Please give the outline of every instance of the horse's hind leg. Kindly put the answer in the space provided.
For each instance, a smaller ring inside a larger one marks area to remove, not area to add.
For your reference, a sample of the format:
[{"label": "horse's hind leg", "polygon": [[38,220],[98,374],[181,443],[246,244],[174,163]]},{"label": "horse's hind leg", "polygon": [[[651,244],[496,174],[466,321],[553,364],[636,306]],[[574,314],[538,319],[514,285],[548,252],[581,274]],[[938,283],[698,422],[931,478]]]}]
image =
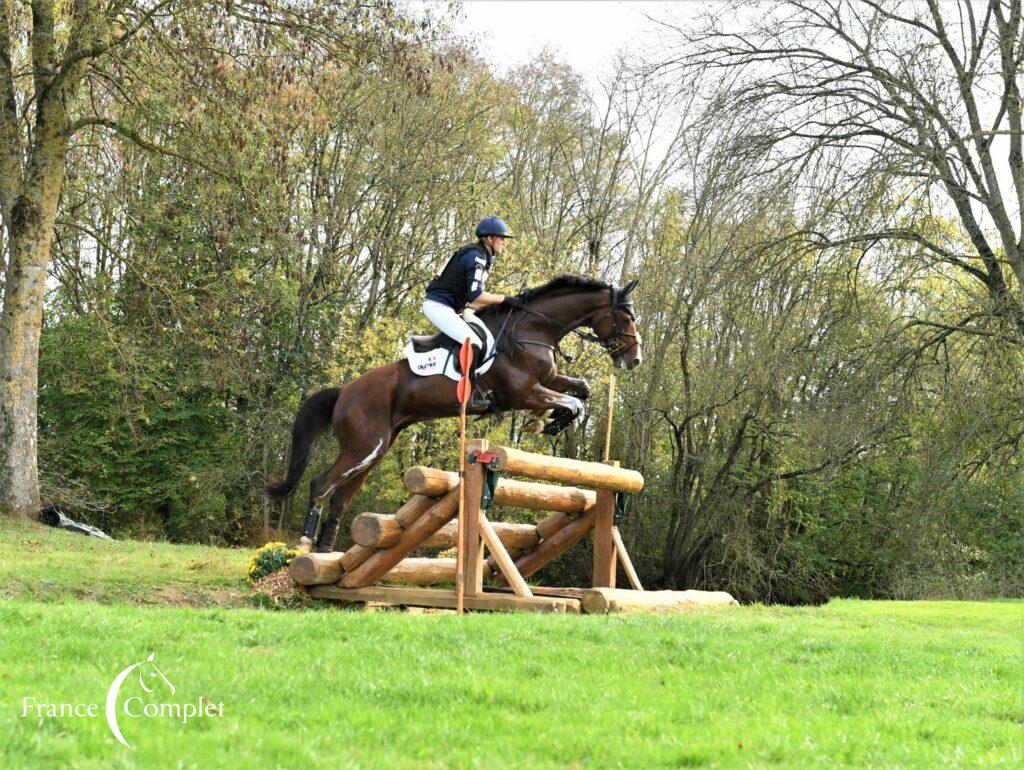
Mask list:
[{"label": "horse's hind leg", "polygon": [[[308,551],[317,535],[323,505],[335,492],[347,487],[358,478],[364,476],[379,460],[390,446],[389,438],[378,438],[374,443],[366,440],[344,450],[329,469],[311,482],[310,489],[310,507],[306,519],[304,533],[300,541],[299,550]],[[331,513],[327,525],[333,524],[333,531],[328,538],[321,537],[317,539],[318,544],[329,541],[332,545],[337,532],[337,526],[342,510],[336,516]],[[349,499],[361,485],[361,481],[356,483],[348,499],[342,498],[342,504],[347,506]]]},{"label": "horse's hind leg", "polygon": [[334,550],[340,522],[355,495],[362,486],[369,473],[367,470],[352,478],[334,491],[330,499],[328,518],[325,522],[317,539],[315,550],[319,553],[327,553]]}]

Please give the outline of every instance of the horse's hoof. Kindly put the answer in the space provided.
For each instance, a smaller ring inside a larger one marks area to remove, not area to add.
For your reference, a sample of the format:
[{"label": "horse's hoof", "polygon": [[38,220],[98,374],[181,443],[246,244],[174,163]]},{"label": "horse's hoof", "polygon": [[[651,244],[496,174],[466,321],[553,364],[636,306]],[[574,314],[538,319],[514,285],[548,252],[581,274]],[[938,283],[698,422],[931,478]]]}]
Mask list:
[{"label": "horse's hoof", "polygon": [[536,418],[532,418],[525,423],[523,429],[523,433],[536,434],[541,433],[544,429],[544,422],[541,420]]},{"label": "horse's hoof", "polygon": [[306,553],[310,553],[313,544],[311,539],[307,537],[303,536],[299,541],[296,550],[300,553],[304,554]]}]

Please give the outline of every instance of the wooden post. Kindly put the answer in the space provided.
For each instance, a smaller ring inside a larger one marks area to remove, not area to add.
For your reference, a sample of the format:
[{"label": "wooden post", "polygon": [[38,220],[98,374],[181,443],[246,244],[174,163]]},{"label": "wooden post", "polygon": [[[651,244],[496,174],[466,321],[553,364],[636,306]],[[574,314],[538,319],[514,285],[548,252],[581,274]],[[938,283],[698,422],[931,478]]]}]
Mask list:
[{"label": "wooden post", "polygon": [[476,462],[468,463],[468,453],[488,450],[489,442],[483,439],[468,441],[463,459],[466,464],[466,469],[462,484],[464,513],[462,523],[463,529],[458,557],[462,564],[461,587],[463,595],[467,597],[477,597],[483,592],[483,543],[480,525],[481,509],[481,499],[484,482],[485,465]]},{"label": "wooden post", "polygon": [[610,458],[610,447],[613,418],[613,413],[616,381],[615,376],[615,370],[611,369],[609,384],[608,405],[605,442],[603,459],[606,463]]},{"label": "wooden post", "polygon": [[[616,574],[616,554],[613,534],[615,507],[615,492],[605,489],[597,489],[597,496],[593,540],[593,563],[592,586],[615,588]],[[605,464],[615,467],[619,466],[619,461],[606,461]]]}]

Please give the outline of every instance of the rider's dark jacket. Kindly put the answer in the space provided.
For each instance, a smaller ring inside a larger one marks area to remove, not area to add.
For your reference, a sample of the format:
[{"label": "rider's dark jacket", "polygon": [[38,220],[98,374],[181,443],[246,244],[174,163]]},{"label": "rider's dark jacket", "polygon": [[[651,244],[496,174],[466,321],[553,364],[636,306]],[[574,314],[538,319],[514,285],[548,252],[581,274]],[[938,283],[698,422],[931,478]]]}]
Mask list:
[{"label": "rider's dark jacket", "polygon": [[455,252],[438,275],[428,284],[426,298],[452,307],[456,312],[460,312],[483,292],[487,274],[492,262],[492,256],[485,246],[479,242],[462,247]]}]

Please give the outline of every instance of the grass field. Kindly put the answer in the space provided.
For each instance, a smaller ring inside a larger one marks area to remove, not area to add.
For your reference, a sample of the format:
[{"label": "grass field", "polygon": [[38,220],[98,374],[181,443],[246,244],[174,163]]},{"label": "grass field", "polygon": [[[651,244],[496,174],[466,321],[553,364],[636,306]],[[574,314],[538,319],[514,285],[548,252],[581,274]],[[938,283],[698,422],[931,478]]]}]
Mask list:
[{"label": "grass field", "polygon": [[[0,768],[247,767],[251,768],[674,767],[1024,767],[1024,602],[838,602],[815,608],[742,607],[689,616],[643,617],[411,614],[251,609],[242,576],[249,553],[219,549],[96,540],[0,520],[4,548],[0,561]],[[169,718],[119,718],[129,749],[116,742],[103,716],[104,699],[118,671],[151,655],[176,692],[159,687],[147,697],[131,677],[121,692],[155,702],[223,702],[223,715],[182,722]],[[98,704],[99,716],[59,717],[23,713],[25,697],[40,703]]]}]

